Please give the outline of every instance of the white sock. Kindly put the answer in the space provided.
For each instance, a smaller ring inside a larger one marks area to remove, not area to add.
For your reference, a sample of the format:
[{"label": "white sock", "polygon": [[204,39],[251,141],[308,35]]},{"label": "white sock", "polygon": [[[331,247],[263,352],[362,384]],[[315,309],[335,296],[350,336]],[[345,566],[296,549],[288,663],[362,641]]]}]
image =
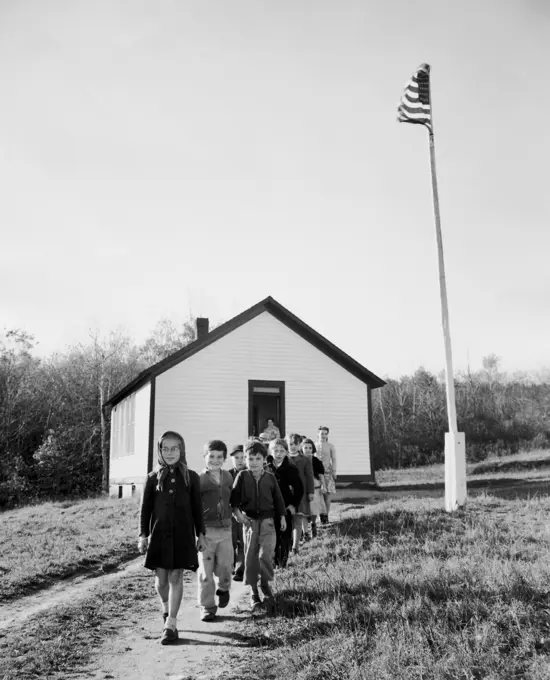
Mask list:
[{"label": "white sock", "polygon": [[168,617],[166,621],[166,627],[171,629],[174,630],[177,628],[177,619],[174,617]]}]

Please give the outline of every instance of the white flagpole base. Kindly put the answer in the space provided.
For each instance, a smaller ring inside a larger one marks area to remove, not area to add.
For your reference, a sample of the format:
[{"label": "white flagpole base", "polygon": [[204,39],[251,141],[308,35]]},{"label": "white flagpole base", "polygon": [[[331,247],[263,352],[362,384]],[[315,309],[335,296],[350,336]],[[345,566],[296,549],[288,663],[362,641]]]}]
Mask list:
[{"label": "white flagpole base", "polygon": [[466,478],[465,445],[465,437],[464,433],[454,432],[445,433],[445,509],[449,512],[455,511],[458,507],[465,504],[467,495]]}]

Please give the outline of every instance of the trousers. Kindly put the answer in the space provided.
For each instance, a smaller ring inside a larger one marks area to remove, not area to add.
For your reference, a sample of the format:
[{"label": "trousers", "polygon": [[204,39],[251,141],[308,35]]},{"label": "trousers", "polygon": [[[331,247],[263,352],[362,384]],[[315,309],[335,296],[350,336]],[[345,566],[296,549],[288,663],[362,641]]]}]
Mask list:
[{"label": "trousers", "polygon": [[258,579],[263,584],[267,584],[273,580],[274,574],[273,562],[276,543],[276,531],[273,517],[263,519],[251,519],[251,526],[244,529],[245,553],[244,584],[258,588]]},{"label": "trousers", "polygon": [[276,533],[275,564],[280,567],[285,567],[287,563],[292,543],[292,514],[287,510],[286,517],[287,529],[283,532],[280,527],[280,520],[278,517],[275,523]]},{"label": "trousers", "polygon": [[232,539],[234,555],[234,573],[242,575],[244,571],[244,544],[243,525],[239,523],[233,516],[232,521]]},{"label": "trousers", "polygon": [[215,596],[216,592],[215,576],[218,581],[218,589],[224,591],[230,591],[233,562],[233,551],[231,531],[231,527],[208,527],[205,539],[206,549],[199,553],[199,566],[197,578],[198,582],[198,599],[201,610],[216,613],[217,609]]}]

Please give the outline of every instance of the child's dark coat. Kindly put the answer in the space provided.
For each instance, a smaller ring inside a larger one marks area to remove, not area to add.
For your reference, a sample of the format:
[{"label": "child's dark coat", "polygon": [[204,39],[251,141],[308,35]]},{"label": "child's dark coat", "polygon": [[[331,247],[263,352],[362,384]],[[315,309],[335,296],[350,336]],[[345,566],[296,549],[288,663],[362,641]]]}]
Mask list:
[{"label": "child's dark coat", "polygon": [[171,569],[183,569],[195,571],[198,567],[198,557],[196,547],[196,538],[199,533],[205,533],[199,475],[195,472],[189,469],[189,489],[185,484],[180,472],[177,468],[170,468],[170,474],[164,479],[164,491],[157,491],[157,472],[149,473],[143,492],[140,519],[140,531],[142,535],[150,536],[149,546],[147,552],[144,566],[152,570],[156,568]]}]

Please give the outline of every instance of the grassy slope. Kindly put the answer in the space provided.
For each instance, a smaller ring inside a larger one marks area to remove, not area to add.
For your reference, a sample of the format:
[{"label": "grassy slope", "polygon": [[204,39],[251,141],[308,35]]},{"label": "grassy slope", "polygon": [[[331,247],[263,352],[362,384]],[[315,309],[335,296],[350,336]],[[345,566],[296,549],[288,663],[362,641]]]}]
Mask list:
[{"label": "grassy slope", "polygon": [[[137,555],[136,542],[138,519],[138,499],[96,499],[43,504],[0,513],[0,600],[7,600],[50,585],[54,580],[87,570],[93,571],[100,567],[105,570]],[[469,479],[495,479],[509,477],[530,479],[550,477],[550,456],[547,452],[539,451],[491,460],[469,467]],[[380,471],[375,475],[382,489],[391,490],[392,486],[412,484],[441,483],[444,478],[444,467],[440,465],[431,467]]]},{"label": "grassy slope", "polygon": [[75,677],[72,673],[89,662],[95,650],[101,646],[107,636],[116,635],[121,626],[136,626],[140,624],[132,611],[139,602],[150,597],[152,590],[151,578],[148,574],[141,573],[122,577],[117,584],[99,588],[96,592],[69,605],[55,607],[26,621],[24,625],[10,628],[0,633],[0,679],[5,680],[19,680],[30,678]]},{"label": "grassy slope", "polygon": [[[304,680],[412,679],[491,678],[529,678],[539,680],[550,678],[550,595],[549,524],[550,498],[511,501],[479,496],[453,516],[442,511],[440,499],[389,500],[366,508],[354,518],[324,530],[320,538],[305,547],[286,570],[278,571],[275,584],[279,607],[276,616],[250,623],[247,632],[263,649],[255,650],[223,677],[247,680],[259,677]],[[79,568],[134,557],[138,507],[135,500],[97,500],[63,504],[49,504],[3,513],[0,559],[4,572],[0,581],[0,594],[8,597]],[[43,614],[0,637],[0,678],[31,677],[65,671],[89,659],[89,648],[97,646],[129,615],[131,602],[145,597],[145,583],[129,579],[126,587]]]},{"label": "grassy slope", "polygon": [[287,570],[278,572],[276,580],[279,610],[275,616],[250,625],[249,631],[264,643],[264,649],[222,676],[233,679],[357,680],[364,678],[395,680],[470,678],[529,678],[536,680],[550,677],[550,629],[549,498],[521,501],[504,501],[485,496],[470,501],[465,509],[451,515],[441,510],[441,504],[424,500],[389,501],[365,509],[361,514],[323,532],[322,539],[309,545]]},{"label": "grassy slope", "polygon": [[[367,680],[440,680],[469,679],[510,680],[514,679],[545,680],[550,676],[549,548],[550,532],[547,520],[550,498],[521,501],[506,501],[482,496],[469,502],[466,508],[451,516],[441,509],[441,502],[414,499],[390,501],[366,508],[358,515],[323,531],[321,538],[309,544],[287,569],[277,572],[275,584],[278,608],[274,616],[251,620],[244,632],[252,647],[244,655],[232,656],[232,667],[219,676],[225,680]],[[122,582],[66,607],[57,607],[7,631],[0,639],[0,676],[5,680],[27,677],[67,677],[88,661],[94,649],[99,649],[106,635],[115,634],[121,625],[140,625],[133,606],[151,594],[150,576],[142,575],[124,578]]]},{"label": "grassy slope", "polygon": [[19,596],[35,589],[49,585],[52,581],[86,569],[93,570],[101,567],[106,570],[127,559],[137,556],[138,504],[136,499],[114,499],[98,498],[89,500],[60,503],[50,503],[8,511],[1,515],[0,552],[0,599],[4,600]]},{"label": "grassy slope", "polygon": [[[511,477],[518,479],[536,479],[550,476],[550,451],[540,450],[497,458],[493,458],[477,463],[467,465],[467,480],[496,480]],[[376,472],[376,481],[382,488],[398,485],[443,483],[445,475],[444,470],[444,464],[412,468],[380,470]]]}]

